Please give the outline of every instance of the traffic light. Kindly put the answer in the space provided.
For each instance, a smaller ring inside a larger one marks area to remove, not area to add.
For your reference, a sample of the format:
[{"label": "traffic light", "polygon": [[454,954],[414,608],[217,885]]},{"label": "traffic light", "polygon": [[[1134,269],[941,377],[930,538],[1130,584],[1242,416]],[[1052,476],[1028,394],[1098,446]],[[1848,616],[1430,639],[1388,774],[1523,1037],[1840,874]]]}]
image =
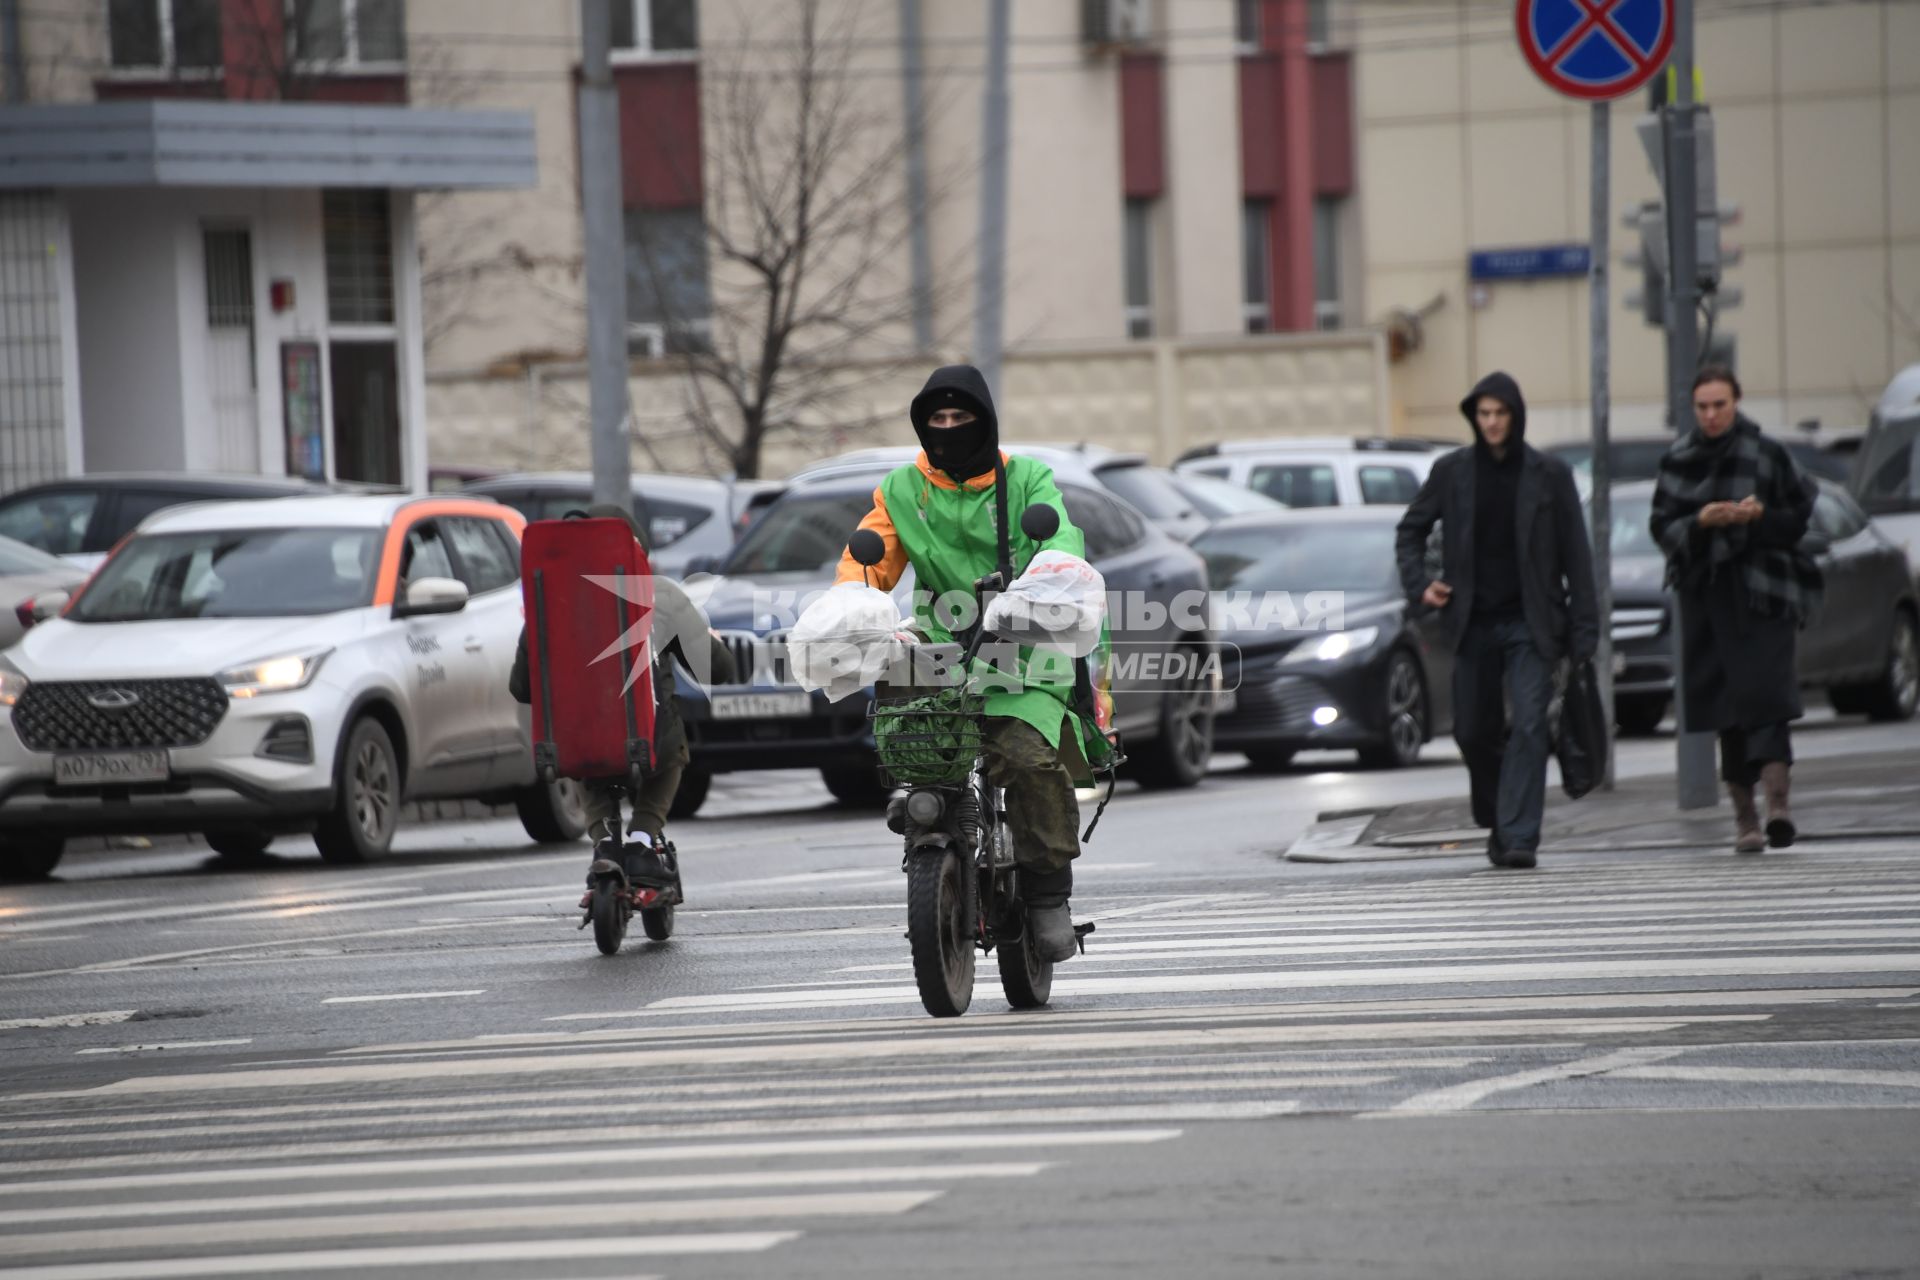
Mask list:
[{"label": "traffic light", "polygon": [[[1718,201],[1715,132],[1711,110],[1703,105],[1695,110],[1697,182],[1696,187],[1696,241],[1697,283],[1706,304],[1718,313],[1741,305],[1741,289],[1721,283],[1725,270],[1741,261],[1741,248],[1722,243],[1722,228],[1740,222],[1740,206]],[[1647,323],[1658,328],[1665,324],[1670,255],[1666,210],[1663,200],[1646,201],[1624,213],[1625,226],[1639,233],[1641,247],[1623,256],[1624,265],[1642,272],[1642,289],[1628,292],[1629,305],[1637,305]],[[1664,127],[1659,114],[1649,114],[1636,121],[1636,132],[1664,192],[1666,185]]]}]

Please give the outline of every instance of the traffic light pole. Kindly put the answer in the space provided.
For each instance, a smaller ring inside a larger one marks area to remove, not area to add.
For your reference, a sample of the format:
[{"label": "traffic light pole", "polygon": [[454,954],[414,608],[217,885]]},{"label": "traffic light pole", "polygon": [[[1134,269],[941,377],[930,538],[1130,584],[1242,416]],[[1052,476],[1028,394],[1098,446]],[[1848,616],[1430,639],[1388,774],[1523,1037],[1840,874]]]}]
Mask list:
[{"label": "traffic light pole", "polygon": [[[1611,158],[1610,104],[1602,100],[1592,105],[1591,250],[1591,328],[1592,496],[1590,506],[1592,556],[1599,621],[1599,637],[1594,662],[1602,708],[1613,709],[1611,535],[1610,400],[1609,223]],[[1614,741],[1612,715],[1607,716],[1607,745],[1601,787],[1610,791],[1614,783]]]},{"label": "traffic light pole", "polygon": [[[1700,288],[1698,255],[1699,231],[1695,81],[1694,0],[1674,0],[1675,39],[1672,60],[1675,88],[1663,112],[1666,122],[1666,199],[1670,264],[1666,318],[1670,420],[1676,433],[1688,431],[1693,424],[1692,379],[1699,362],[1699,332]],[[1712,808],[1719,802],[1715,778],[1713,732],[1692,725],[1686,713],[1684,649],[1680,616],[1687,604],[1676,594],[1675,625],[1673,631],[1676,716],[1676,782],[1680,809]]]}]

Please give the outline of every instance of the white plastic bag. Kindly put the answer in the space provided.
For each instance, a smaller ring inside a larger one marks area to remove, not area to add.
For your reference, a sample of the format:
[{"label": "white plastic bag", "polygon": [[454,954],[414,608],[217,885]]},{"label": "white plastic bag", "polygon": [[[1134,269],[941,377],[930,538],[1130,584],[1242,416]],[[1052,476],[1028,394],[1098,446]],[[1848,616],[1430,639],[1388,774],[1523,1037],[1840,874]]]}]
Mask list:
[{"label": "white plastic bag", "polygon": [[1088,561],[1064,552],[1046,549],[1035,556],[1021,576],[987,606],[983,621],[986,629],[1000,638],[1061,651],[1075,658],[1088,656],[1097,648],[1106,614],[1106,594],[1103,576]]},{"label": "white plastic bag", "polygon": [[902,643],[897,634],[902,625],[898,608],[890,594],[860,583],[842,583],[821,595],[801,615],[787,637],[788,656],[794,679],[804,689],[825,691],[830,701],[839,701],[880,679],[902,653]]}]

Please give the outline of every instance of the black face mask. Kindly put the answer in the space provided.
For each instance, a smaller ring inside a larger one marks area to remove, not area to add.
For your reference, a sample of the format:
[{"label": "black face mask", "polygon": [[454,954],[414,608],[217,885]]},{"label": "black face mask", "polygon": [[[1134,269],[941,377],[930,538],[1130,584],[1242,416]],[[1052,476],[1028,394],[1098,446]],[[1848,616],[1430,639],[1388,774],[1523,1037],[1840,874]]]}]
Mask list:
[{"label": "black face mask", "polygon": [[985,470],[990,461],[982,458],[987,442],[987,423],[977,419],[962,426],[946,428],[927,427],[922,436],[929,459],[935,467],[960,479],[968,479]]}]

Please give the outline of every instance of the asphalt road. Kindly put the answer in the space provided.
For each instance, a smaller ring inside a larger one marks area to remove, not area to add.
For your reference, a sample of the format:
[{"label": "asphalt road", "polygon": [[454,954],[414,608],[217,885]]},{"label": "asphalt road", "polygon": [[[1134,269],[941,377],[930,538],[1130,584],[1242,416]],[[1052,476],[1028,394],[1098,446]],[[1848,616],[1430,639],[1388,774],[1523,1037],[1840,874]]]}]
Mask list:
[{"label": "asphalt road", "polygon": [[[678,828],[690,898],[672,941],[601,958],[576,924],[584,848],[534,849],[510,822],[413,829],[387,864],[336,870],[293,841],[256,868],[224,869],[199,850],[77,855],[52,884],[0,889],[0,1273],[62,1279],[338,1274],[498,1277],[1081,1276],[1871,1276],[1920,1274],[1920,853],[1914,843],[1816,841],[1751,860],[1712,850],[1552,857],[1533,873],[1495,872],[1473,857],[1396,864],[1294,865],[1277,857],[1318,811],[1457,794],[1464,777],[1437,747],[1432,765],[1399,773],[1359,773],[1331,755],[1276,779],[1240,773],[1233,757],[1196,792],[1150,796],[1122,789],[1081,864],[1077,911],[1098,923],[1086,956],[1061,965],[1050,1010],[1012,1014],[986,964],[968,1016],[938,1023],[920,1012],[907,962],[897,844],[873,815],[833,811],[804,774],[722,780],[706,818]],[[1920,750],[1920,729],[1822,721],[1800,736],[1802,756]],[[1623,776],[1667,768],[1671,742],[1626,744]]]}]

